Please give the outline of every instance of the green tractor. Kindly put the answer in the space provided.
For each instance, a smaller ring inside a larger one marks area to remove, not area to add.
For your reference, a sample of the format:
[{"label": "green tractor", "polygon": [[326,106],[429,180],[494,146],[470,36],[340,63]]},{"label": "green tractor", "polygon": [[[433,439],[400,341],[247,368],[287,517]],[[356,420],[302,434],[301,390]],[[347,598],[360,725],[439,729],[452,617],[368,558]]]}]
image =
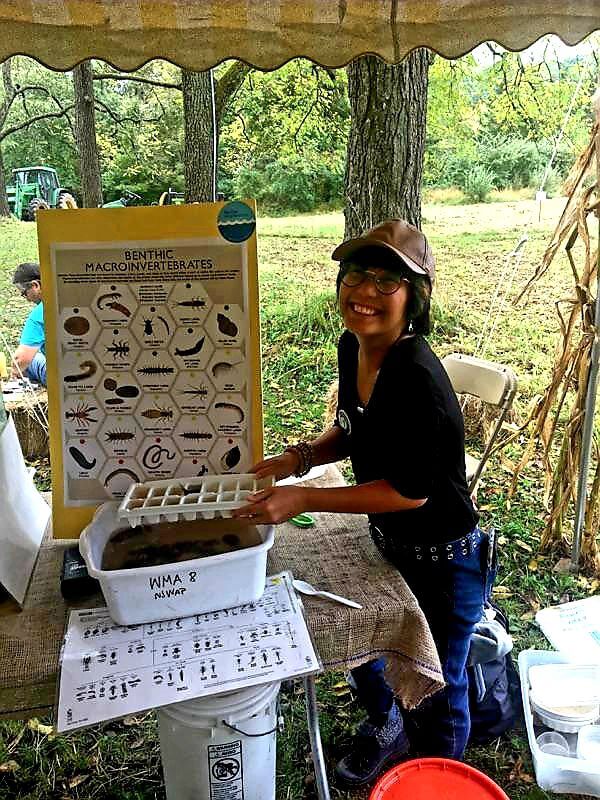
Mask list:
[{"label": "green tractor", "polygon": [[56,208],[68,209],[77,207],[76,201],[70,191],[60,186],[55,169],[43,166],[35,166],[13,169],[13,175],[14,185],[6,187],[10,210],[19,219],[25,221],[33,221],[39,209]]}]

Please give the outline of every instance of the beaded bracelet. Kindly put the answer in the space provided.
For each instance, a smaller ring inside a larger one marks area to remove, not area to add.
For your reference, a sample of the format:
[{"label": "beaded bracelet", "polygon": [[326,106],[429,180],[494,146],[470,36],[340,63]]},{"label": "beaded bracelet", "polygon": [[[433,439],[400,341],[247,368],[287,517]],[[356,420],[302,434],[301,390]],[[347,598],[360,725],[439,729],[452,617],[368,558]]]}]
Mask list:
[{"label": "beaded bracelet", "polygon": [[304,477],[309,472],[313,465],[314,461],[314,452],[311,444],[307,442],[300,442],[285,448],[285,450],[296,454],[299,460],[299,464],[298,468],[293,474],[297,477]]}]

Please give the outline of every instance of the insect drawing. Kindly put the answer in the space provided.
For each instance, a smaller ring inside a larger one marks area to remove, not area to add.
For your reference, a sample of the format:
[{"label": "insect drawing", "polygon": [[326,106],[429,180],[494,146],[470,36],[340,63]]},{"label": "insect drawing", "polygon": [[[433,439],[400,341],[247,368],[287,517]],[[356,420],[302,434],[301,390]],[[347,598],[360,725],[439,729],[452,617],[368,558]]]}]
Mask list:
[{"label": "insect drawing", "polygon": [[241,456],[240,448],[236,445],[230,449],[222,456],[220,461],[221,465],[224,469],[231,469],[239,463]]},{"label": "insect drawing", "polygon": [[90,330],[90,323],[85,317],[79,316],[70,316],[64,323],[64,329],[73,336],[83,336]]},{"label": "insect drawing", "polygon": [[139,388],[137,386],[129,385],[118,387],[114,390],[118,397],[127,398],[133,398],[138,396],[140,392]]},{"label": "insect drawing", "polygon": [[90,423],[94,423],[98,420],[91,415],[99,409],[82,401],[73,406],[65,411],[65,418],[70,421],[74,421],[82,427],[89,428]]},{"label": "insect drawing", "polygon": [[176,306],[184,308],[200,309],[205,308],[206,304],[205,300],[198,298],[191,298],[193,299],[176,302],[175,305]]},{"label": "insect drawing", "polygon": [[116,311],[126,317],[130,317],[131,312],[127,307],[117,301],[122,297],[122,294],[118,292],[114,292],[101,295],[97,300],[97,306],[99,310],[103,310],[107,308]]},{"label": "insect drawing", "polygon": [[96,464],[97,461],[95,457],[91,461],[87,459],[84,453],[76,447],[72,446],[69,449],[69,453],[79,466],[86,470],[92,469]]},{"label": "insect drawing", "polygon": [[155,336],[154,324],[155,326],[154,319],[158,320],[163,323],[166,331],[167,336],[170,332],[170,328],[168,323],[166,319],[161,316],[146,318],[145,316],[143,319],[143,324],[144,328],[143,332],[144,336]]},{"label": "insect drawing", "polygon": [[73,375],[68,375],[64,377],[64,382],[71,383],[80,382],[94,375],[97,370],[97,366],[94,362],[88,361],[84,361],[79,365],[81,372]]},{"label": "insect drawing", "polygon": [[131,431],[118,429],[113,429],[115,430],[105,432],[106,442],[123,442],[133,440],[135,437],[135,433]]},{"label": "insect drawing", "polygon": [[171,452],[167,449],[157,444],[153,444],[145,450],[142,460],[143,466],[147,469],[161,469],[163,465],[163,458],[169,461],[173,460],[176,456],[176,454]]},{"label": "insect drawing", "polygon": [[193,431],[185,431],[179,434],[179,436],[184,439],[194,441],[205,440],[213,438],[213,434],[209,432]]},{"label": "insect drawing", "polygon": [[233,364],[226,362],[218,362],[213,365],[212,369],[212,373],[213,377],[219,379],[223,377],[229,373],[233,368]]},{"label": "insect drawing", "polygon": [[113,340],[113,344],[105,348],[108,353],[112,354],[114,359],[125,359],[129,355],[130,349],[128,341],[118,340]]},{"label": "insect drawing", "polygon": [[147,409],[141,412],[141,416],[151,420],[158,420],[165,421],[173,418],[173,409],[169,407],[163,407],[156,405],[156,407]]},{"label": "insect drawing", "polygon": [[169,367],[165,365],[158,365],[156,366],[147,366],[138,368],[137,371],[140,374],[147,376],[172,374],[175,371],[173,367]]},{"label": "insect drawing", "polygon": [[205,398],[208,394],[208,387],[204,384],[199,385],[201,386],[195,387],[188,385],[188,388],[182,391],[182,394],[186,394],[195,397]]},{"label": "insect drawing", "polygon": [[231,417],[230,421],[233,423],[241,423],[244,418],[244,412],[240,407],[232,403],[222,402],[215,403],[215,409],[222,411],[225,417]]},{"label": "insect drawing", "polygon": [[217,324],[220,332],[229,337],[233,337],[237,336],[238,332],[238,328],[236,324],[230,319],[222,313],[217,313]]},{"label": "insect drawing", "polygon": [[140,479],[136,473],[129,469],[125,468],[118,468],[113,471],[107,475],[104,481],[104,486],[107,487],[109,482],[119,475],[125,475],[130,478],[134,482],[139,483]]},{"label": "insect drawing", "polygon": [[185,349],[175,348],[175,355],[182,356],[190,356],[197,355],[202,350],[205,340],[205,336],[202,336],[195,345],[189,348]]}]

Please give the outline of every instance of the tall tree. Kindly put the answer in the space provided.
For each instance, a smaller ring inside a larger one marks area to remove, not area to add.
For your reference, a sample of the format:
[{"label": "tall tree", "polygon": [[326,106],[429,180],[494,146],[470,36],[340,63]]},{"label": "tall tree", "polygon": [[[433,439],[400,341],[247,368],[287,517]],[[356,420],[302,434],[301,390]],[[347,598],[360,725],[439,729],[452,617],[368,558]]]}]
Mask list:
[{"label": "tall tree", "polygon": [[216,137],[217,133],[213,76],[211,70],[203,72],[194,72],[182,69],[182,83],[185,137],[184,156],[185,198],[186,202],[196,202],[211,201],[215,198],[216,154]]},{"label": "tall tree", "polygon": [[391,66],[373,56],[364,56],[352,62],[347,68],[351,118],[345,177],[345,236],[350,237],[385,218],[401,216],[419,227],[421,222],[421,184],[425,143],[428,75],[431,56],[427,49],[421,48],[414,51],[399,64]]},{"label": "tall tree", "polygon": [[99,157],[96,134],[95,106],[92,67],[90,61],[85,61],[75,67],[73,71],[73,80],[75,103],[75,136],[79,159],[83,207],[96,207],[102,205],[102,188]]}]

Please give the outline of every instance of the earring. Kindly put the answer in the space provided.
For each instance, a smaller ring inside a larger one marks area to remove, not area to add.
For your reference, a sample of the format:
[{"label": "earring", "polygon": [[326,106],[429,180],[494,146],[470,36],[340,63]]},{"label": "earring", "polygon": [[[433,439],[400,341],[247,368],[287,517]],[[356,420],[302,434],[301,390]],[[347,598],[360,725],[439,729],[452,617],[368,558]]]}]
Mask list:
[{"label": "earring", "polygon": [[408,326],[408,333],[411,334],[414,332],[414,327],[413,322],[414,321],[410,320]]}]

